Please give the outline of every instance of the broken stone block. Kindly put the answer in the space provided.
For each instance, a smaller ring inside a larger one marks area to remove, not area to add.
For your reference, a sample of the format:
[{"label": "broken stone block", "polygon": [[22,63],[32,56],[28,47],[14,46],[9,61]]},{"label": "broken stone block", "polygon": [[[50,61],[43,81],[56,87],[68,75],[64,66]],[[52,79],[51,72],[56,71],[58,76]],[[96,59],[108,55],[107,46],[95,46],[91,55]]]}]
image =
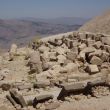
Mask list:
[{"label": "broken stone block", "polygon": [[10,95],[6,95],[6,97],[12,104],[16,109],[20,108],[20,107]]},{"label": "broken stone block", "polygon": [[110,52],[110,46],[108,45],[104,45],[104,50],[108,52],[109,54]]},{"label": "broken stone block", "polygon": [[90,64],[92,65],[88,65],[86,69],[86,70],[89,74],[93,74],[99,72],[99,70],[97,66],[98,65],[94,65]]},{"label": "broken stone block", "polygon": [[95,52],[89,53],[88,58],[90,59],[94,56],[96,56],[100,58],[101,58],[103,51],[101,50],[96,50]]},{"label": "broken stone block", "polygon": [[108,62],[109,60],[109,56],[110,54],[107,52],[103,51],[101,57],[102,61],[104,62]]},{"label": "broken stone block", "polygon": [[57,56],[58,62],[58,63],[62,65],[63,64],[65,63],[66,57],[63,55],[59,55]]},{"label": "broken stone block", "polygon": [[103,44],[108,45],[110,46],[110,36],[106,36],[108,37],[101,37],[101,40]]},{"label": "broken stone block", "polygon": [[80,40],[81,39],[86,39],[86,34],[84,33],[79,33]]},{"label": "broken stone block", "polygon": [[77,83],[73,83],[62,85],[62,89],[58,97],[56,98],[59,100],[70,94],[70,93],[74,94],[78,93],[76,94],[83,93],[85,88],[86,88],[87,84],[88,83],[83,82],[79,82]]},{"label": "broken stone block", "polygon": [[97,56],[93,56],[90,61],[91,64],[98,65],[102,65],[103,61],[98,57]]},{"label": "broken stone block", "polygon": [[85,62],[86,58],[85,53],[80,52],[77,58],[78,58],[79,61]]},{"label": "broken stone block", "polygon": [[56,51],[58,55],[64,55],[66,52],[64,48],[59,47],[54,50]]},{"label": "broken stone block", "polygon": [[84,43],[82,43],[82,44],[78,46],[79,51],[81,51],[88,46]]},{"label": "broken stone block", "polygon": [[100,49],[102,45],[102,42],[100,41],[98,41],[93,44],[93,45],[96,49]]},{"label": "broken stone block", "polygon": [[56,52],[50,52],[49,57],[51,62],[52,61],[57,61]]},{"label": "broken stone block", "polygon": [[76,73],[80,72],[78,70],[78,65],[74,63],[68,63],[65,67],[66,70],[67,68],[67,72],[70,73],[75,72]]},{"label": "broken stone block", "polygon": [[38,48],[38,49],[40,53],[44,53],[46,50],[47,52],[51,49],[50,48],[43,45]]},{"label": "broken stone block", "polygon": [[40,59],[40,55],[38,51],[34,52],[30,55],[30,58],[29,63],[31,72],[35,72],[39,73],[42,72],[42,64]]},{"label": "broken stone block", "polygon": [[47,95],[40,95],[35,97],[33,101],[33,105],[35,106],[39,103],[42,103],[49,100],[49,99],[53,99],[54,98],[53,95],[49,94]]},{"label": "broken stone block", "polygon": [[95,42],[95,40],[87,39],[87,45],[88,47],[93,46],[93,45]]},{"label": "broken stone block", "polygon": [[55,102],[51,103],[45,106],[45,110],[49,110],[58,109],[56,108],[60,107],[60,103],[58,102]]},{"label": "broken stone block", "polygon": [[27,105],[22,95],[18,94],[16,90],[12,89],[11,91],[10,89],[10,94],[13,99],[19,104],[22,106],[20,107],[26,107]]},{"label": "broken stone block", "polygon": [[88,47],[84,48],[81,52],[82,53],[86,53],[84,54],[95,52],[97,50],[93,47]]},{"label": "broken stone block", "polygon": [[67,52],[67,59],[74,61],[76,59],[77,55],[77,53],[75,52]]},{"label": "broken stone block", "polygon": [[63,43],[62,42],[61,40],[53,39],[52,41],[52,39],[48,41],[48,43],[54,46],[59,46]]},{"label": "broken stone block", "polygon": [[14,58],[17,52],[17,45],[16,44],[12,44],[10,49],[9,52],[9,59],[11,62]]},{"label": "broken stone block", "polygon": [[48,80],[41,80],[43,81],[38,81],[34,84],[34,88],[45,88],[46,86],[50,86],[50,81]]},{"label": "broken stone block", "polygon": [[18,90],[25,90],[26,89],[31,90],[32,87],[33,89],[33,84],[26,84],[24,85],[18,86]]},{"label": "broken stone block", "polygon": [[99,77],[97,78],[91,79],[91,80],[87,82],[87,86],[91,87],[100,86],[105,86],[106,84],[106,78],[104,77]]}]

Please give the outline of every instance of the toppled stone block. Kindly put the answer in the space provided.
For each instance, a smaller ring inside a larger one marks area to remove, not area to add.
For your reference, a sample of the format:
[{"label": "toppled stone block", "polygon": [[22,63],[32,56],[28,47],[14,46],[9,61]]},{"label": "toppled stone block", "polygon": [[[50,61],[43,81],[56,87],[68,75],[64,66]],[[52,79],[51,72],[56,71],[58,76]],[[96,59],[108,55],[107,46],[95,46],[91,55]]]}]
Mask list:
[{"label": "toppled stone block", "polygon": [[16,90],[12,89],[11,91],[10,89],[10,94],[13,99],[19,104],[22,106],[20,107],[26,107],[27,105],[22,95],[18,94]]},{"label": "toppled stone block", "polygon": [[97,56],[93,56],[90,61],[91,64],[98,65],[102,65],[103,61],[98,57]]},{"label": "toppled stone block", "polygon": [[33,103],[34,106],[38,104],[38,103],[42,103],[49,100],[49,99],[53,99],[54,98],[53,95],[49,94],[47,95],[40,95],[35,97]]},{"label": "toppled stone block", "polygon": [[88,65],[86,69],[86,70],[89,74],[93,74],[99,72],[99,70],[97,66],[98,65]]},{"label": "toppled stone block", "polygon": [[86,89],[87,83],[83,82],[79,82],[77,83],[73,83],[67,84],[62,86],[62,89],[58,97],[56,98],[59,100],[63,98],[71,93],[74,94],[78,94],[84,92],[85,87]]}]

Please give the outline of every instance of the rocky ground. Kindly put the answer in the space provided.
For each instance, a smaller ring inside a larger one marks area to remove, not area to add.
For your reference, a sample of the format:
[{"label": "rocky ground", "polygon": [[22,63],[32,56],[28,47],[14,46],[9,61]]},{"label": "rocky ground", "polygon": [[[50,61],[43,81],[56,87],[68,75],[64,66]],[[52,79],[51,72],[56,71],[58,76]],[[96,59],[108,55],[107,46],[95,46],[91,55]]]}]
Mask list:
[{"label": "rocky ground", "polygon": [[10,48],[9,52],[1,54],[0,59],[0,110],[54,110],[52,109],[61,110],[89,110],[87,109],[94,110],[109,110],[110,98],[110,40],[110,36],[108,35],[88,33],[70,32],[71,33],[62,34],[55,36],[50,37],[33,42],[30,48],[28,47],[18,48],[16,44],[12,44],[11,48]]}]

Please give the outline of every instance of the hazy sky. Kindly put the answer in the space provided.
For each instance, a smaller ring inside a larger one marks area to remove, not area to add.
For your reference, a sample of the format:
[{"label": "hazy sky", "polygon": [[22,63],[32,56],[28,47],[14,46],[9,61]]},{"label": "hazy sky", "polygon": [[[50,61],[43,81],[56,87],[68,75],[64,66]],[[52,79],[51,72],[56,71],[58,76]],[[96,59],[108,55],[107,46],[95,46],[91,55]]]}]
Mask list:
[{"label": "hazy sky", "polygon": [[101,13],[101,12],[106,10],[110,8],[110,0],[0,0],[0,18],[12,18],[29,17],[46,18],[63,17],[91,17]]}]

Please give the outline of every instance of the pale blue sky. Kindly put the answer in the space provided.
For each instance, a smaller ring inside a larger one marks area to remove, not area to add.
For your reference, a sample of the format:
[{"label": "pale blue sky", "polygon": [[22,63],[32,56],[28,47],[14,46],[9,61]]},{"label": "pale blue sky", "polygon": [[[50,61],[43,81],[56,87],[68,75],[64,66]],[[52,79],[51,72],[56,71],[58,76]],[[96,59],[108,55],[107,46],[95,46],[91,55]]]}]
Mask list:
[{"label": "pale blue sky", "polygon": [[106,10],[110,8],[110,0],[0,0],[0,18],[13,18],[28,17],[45,18],[65,17],[90,17],[95,16]]}]

